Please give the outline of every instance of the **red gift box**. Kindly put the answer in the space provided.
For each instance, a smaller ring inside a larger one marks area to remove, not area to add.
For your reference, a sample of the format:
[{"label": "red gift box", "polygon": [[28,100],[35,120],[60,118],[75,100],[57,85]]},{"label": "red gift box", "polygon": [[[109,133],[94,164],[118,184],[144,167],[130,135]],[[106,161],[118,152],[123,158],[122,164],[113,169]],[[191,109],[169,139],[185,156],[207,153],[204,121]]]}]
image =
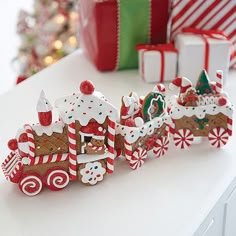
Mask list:
[{"label": "red gift box", "polygon": [[169,1],[165,0],[91,0],[80,0],[80,38],[81,46],[91,61],[96,65],[97,69],[102,71],[119,69],[138,68],[138,56],[135,47],[138,43],[154,44],[166,42],[169,5]]}]

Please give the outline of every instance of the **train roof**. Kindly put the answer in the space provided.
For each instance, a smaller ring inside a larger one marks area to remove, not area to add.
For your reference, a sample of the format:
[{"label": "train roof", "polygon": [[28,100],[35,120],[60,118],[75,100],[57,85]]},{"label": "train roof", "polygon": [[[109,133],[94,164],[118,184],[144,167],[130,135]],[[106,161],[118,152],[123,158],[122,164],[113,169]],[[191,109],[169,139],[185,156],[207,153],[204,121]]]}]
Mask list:
[{"label": "train roof", "polygon": [[66,124],[70,124],[74,121],[79,121],[82,126],[87,125],[91,119],[95,119],[99,123],[101,124],[105,122],[106,117],[110,117],[115,122],[118,118],[118,112],[116,108],[109,102],[107,100],[102,93],[98,92],[99,91],[95,91],[91,94],[75,93],[69,96],[63,97],[56,100],[55,105],[59,111],[60,117]]}]

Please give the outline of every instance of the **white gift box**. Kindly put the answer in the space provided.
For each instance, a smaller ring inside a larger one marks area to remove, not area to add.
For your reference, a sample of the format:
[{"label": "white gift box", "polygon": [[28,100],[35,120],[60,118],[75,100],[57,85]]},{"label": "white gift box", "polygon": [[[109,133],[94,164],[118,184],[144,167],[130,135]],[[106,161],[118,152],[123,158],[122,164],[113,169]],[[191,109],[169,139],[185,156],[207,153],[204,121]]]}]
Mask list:
[{"label": "white gift box", "polygon": [[[166,44],[168,45],[163,44],[165,45],[146,45],[147,48],[144,48],[137,46],[137,50],[139,51],[139,72],[141,77],[145,82],[150,83],[162,83],[164,82],[173,80],[176,76],[177,68],[177,55],[178,57],[177,50],[173,47],[175,46]],[[149,48],[152,47],[154,48]]]},{"label": "white gift box", "polygon": [[211,80],[214,80],[216,70],[222,70],[225,78],[227,78],[229,69],[230,55],[230,41],[223,39],[217,39],[206,37],[209,46],[209,50],[208,57],[205,59],[206,51],[206,43],[201,35],[197,35],[186,33],[178,34],[175,39],[175,47],[179,50],[178,67],[178,73],[177,71],[178,76],[182,76],[186,77],[192,81],[194,85],[197,81],[200,73],[203,69],[207,69],[205,66],[205,60],[208,61],[208,69],[207,71],[209,76]]}]

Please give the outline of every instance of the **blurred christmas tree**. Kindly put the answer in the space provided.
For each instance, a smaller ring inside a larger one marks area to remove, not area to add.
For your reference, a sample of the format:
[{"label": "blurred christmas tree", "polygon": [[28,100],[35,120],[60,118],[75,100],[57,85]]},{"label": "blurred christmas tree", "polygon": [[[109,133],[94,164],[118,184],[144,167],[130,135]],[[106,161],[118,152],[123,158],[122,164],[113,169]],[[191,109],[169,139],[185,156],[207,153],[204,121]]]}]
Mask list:
[{"label": "blurred christmas tree", "polygon": [[79,18],[78,13],[78,0],[35,0],[33,5],[34,11],[32,14],[22,10],[20,11],[17,26],[17,32],[20,37],[21,42],[18,54],[14,61],[14,65],[17,69],[19,73],[16,83],[19,83],[33,74],[54,63],[63,57],[74,51],[78,46],[77,36],[78,32],[78,22]]}]

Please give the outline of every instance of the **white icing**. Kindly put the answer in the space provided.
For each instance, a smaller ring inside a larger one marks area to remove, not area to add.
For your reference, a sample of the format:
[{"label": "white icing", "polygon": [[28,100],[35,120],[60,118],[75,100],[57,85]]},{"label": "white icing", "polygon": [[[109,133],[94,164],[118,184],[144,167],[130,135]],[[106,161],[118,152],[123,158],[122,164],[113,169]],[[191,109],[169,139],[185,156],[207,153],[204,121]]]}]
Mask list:
[{"label": "white icing", "polygon": [[170,122],[170,117],[167,115],[165,115],[161,117],[157,117],[150,121],[143,124],[142,126],[138,127],[130,127],[119,124],[117,124],[116,129],[116,134],[121,134],[127,141],[127,142],[132,144],[132,143],[136,142],[139,137],[143,137],[147,135],[152,135],[154,131],[155,128],[161,128],[161,127],[165,122],[165,124],[169,124]]},{"label": "white icing", "polygon": [[40,97],[38,101],[36,109],[37,109],[37,112],[47,112],[52,110],[53,108],[49,101],[46,97],[44,91],[42,90],[40,94]]},{"label": "white icing", "polygon": [[63,133],[63,129],[65,125],[62,121],[59,121],[55,122],[48,126],[43,126],[39,124],[32,125],[32,129],[35,131],[38,136],[41,136],[43,134],[48,134],[46,135],[51,136],[54,132],[57,133]]},{"label": "white icing", "polygon": [[78,120],[82,126],[86,126],[91,119],[94,119],[100,124],[104,123],[106,117],[111,117],[113,121],[118,119],[118,113],[115,107],[107,101],[103,95],[96,91],[92,95],[78,94],[73,94],[73,95],[58,99],[54,105],[59,109],[60,116],[63,121],[67,124],[69,124],[76,120]]},{"label": "white icing", "polygon": [[172,99],[172,103],[170,105],[170,116],[174,119],[180,119],[184,116],[190,117],[196,115],[197,118],[202,119],[204,118],[206,114],[211,115],[215,115],[219,113],[223,113],[224,115],[228,117],[232,117],[233,112],[233,108],[232,104],[228,101],[226,105],[222,106],[219,106],[215,104],[206,105],[202,106],[192,107],[183,106],[177,103],[176,98],[176,97]]},{"label": "white icing", "polygon": [[101,163],[99,162],[95,162],[91,163],[87,163],[84,168],[80,170],[80,175],[81,173],[82,177],[81,181],[84,183],[88,183],[92,185],[94,185],[98,182],[103,180],[103,176],[106,172],[106,169],[102,167]]},{"label": "white icing", "polygon": [[197,104],[198,106],[211,105],[213,104],[218,105],[218,101],[219,97],[214,96],[210,95],[198,95],[199,100],[198,100]]}]

